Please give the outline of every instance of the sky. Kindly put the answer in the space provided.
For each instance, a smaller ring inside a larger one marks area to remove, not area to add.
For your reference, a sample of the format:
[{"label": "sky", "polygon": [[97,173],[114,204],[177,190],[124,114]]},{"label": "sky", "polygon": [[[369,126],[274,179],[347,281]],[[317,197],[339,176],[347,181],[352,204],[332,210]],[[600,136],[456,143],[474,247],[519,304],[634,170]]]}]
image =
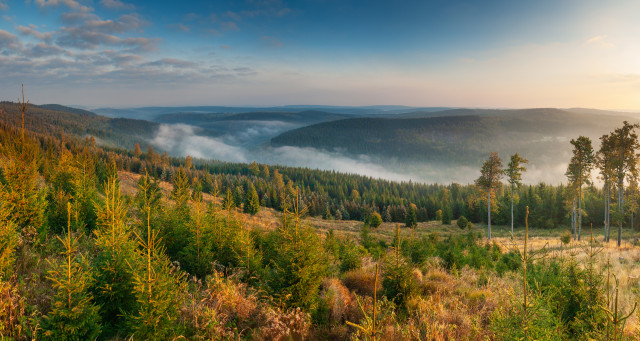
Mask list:
[{"label": "sky", "polygon": [[203,105],[266,106],[300,104],[337,105],[392,105],[513,108],[536,107],[583,107],[620,110],[640,110],[640,1],[562,0],[517,1],[437,1],[261,0],[213,1],[44,0],[0,0],[0,100],[17,100],[22,82],[30,102],[100,107]]}]

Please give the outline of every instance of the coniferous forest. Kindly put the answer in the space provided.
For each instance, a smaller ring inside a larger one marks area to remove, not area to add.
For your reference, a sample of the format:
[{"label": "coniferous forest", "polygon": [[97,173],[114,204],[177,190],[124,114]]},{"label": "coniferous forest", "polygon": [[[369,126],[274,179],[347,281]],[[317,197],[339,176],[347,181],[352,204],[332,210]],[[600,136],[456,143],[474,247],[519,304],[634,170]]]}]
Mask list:
[{"label": "coniferous forest", "polygon": [[[566,172],[568,185],[524,185],[520,182],[529,162],[517,153],[504,162],[496,152],[488,156],[474,185],[443,185],[388,181],[350,174],[252,163],[238,164],[188,158],[175,158],[135,144],[131,150],[100,146],[94,137],[48,128],[35,114],[25,129],[24,118],[31,106],[24,102],[10,104],[19,110],[6,111],[0,126],[0,245],[0,336],[17,340],[148,340],[203,339],[296,340],[308,339],[409,340],[518,340],[627,340],[638,336],[637,283],[633,266],[639,257],[634,216],[637,211],[638,126],[627,123],[601,138],[600,149],[594,149],[591,139],[581,136],[571,140],[573,154]],[[599,173],[602,185],[595,185],[595,172]],[[92,116],[75,112],[77,120]],[[316,229],[318,221],[330,228]]]}]

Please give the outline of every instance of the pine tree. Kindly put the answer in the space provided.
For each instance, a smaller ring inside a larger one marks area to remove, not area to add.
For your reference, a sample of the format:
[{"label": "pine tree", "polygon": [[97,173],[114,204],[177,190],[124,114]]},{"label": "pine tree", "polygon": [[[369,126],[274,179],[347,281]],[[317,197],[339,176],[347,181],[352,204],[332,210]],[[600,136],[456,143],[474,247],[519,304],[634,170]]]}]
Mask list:
[{"label": "pine tree", "polygon": [[400,226],[398,223],[396,226],[393,246],[391,250],[391,254],[386,257],[384,269],[385,275],[382,283],[386,296],[403,309],[405,303],[414,289],[415,283],[414,285],[411,269],[404,258],[401,251],[401,244]]},{"label": "pine tree", "polygon": [[571,140],[571,144],[574,146],[572,159],[567,172],[568,176],[575,182],[578,190],[578,219],[577,232],[578,240],[581,240],[582,212],[582,184],[590,184],[590,175],[595,159],[590,138],[581,135],[578,139]]},{"label": "pine tree", "polygon": [[52,310],[44,317],[43,338],[53,340],[95,340],[100,334],[101,330],[99,308],[92,302],[93,298],[88,290],[93,278],[87,268],[86,259],[78,251],[78,242],[82,235],[72,238],[71,223],[71,204],[68,204],[68,217],[67,230],[64,238],[57,237],[63,245],[65,250],[60,253],[64,256],[64,261],[56,262],[50,262],[51,269],[48,274],[47,278],[52,281],[56,293],[52,301]]},{"label": "pine tree", "polygon": [[391,222],[393,218],[392,217],[391,208],[390,204],[385,210],[384,219],[385,222]]},{"label": "pine tree", "polygon": [[252,175],[255,176],[259,176],[260,174],[260,169],[258,165],[254,160],[249,166],[249,170]]},{"label": "pine tree", "polygon": [[526,171],[526,167],[523,166],[523,164],[527,164],[528,160],[523,158],[517,153],[511,156],[508,166],[504,171],[508,178],[508,181],[510,185],[511,214],[511,232],[513,235],[514,227],[514,189],[522,185],[521,181],[522,179],[522,173]]},{"label": "pine tree", "polygon": [[222,204],[225,210],[226,209],[230,213],[235,206],[235,205],[232,192],[230,188],[227,188],[226,194],[223,200]]},{"label": "pine tree", "polygon": [[209,238],[211,219],[207,212],[207,208],[202,194],[200,182],[196,181],[194,185],[192,204],[193,212],[193,216],[190,220],[189,233],[189,240],[187,244],[179,255],[180,263],[186,271],[202,279],[211,273],[211,265],[213,257],[211,250],[211,245],[207,242]]},{"label": "pine tree", "polygon": [[176,207],[181,210],[186,210],[188,202],[191,197],[189,179],[182,165],[174,175],[173,180],[173,189],[171,193],[171,197],[175,202]]},{"label": "pine tree", "polygon": [[622,227],[624,214],[624,187],[625,177],[629,176],[633,178],[638,177],[638,170],[637,165],[640,159],[636,152],[640,147],[635,129],[640,127],[638,124],[630,124],[625,120],[623,127],[617,129],[609,135],[613,145],[611,152],[611,159],[613,172],[614,176],[617,181],[618,193],[618,207],[619,223],[617,245],[621,246]]},{"label": "pine tree", "polygon": [[11,220],[17,224],[20,230],[30,225],[38,231],[44,226],[46,219],[46,189],[40,187],[39,182],[40,174],[38,170],[41,164],[41,156],[42,152],[39,145],[28,136],[23,136],[22,141],[8,141],[6,145],[0,147],[0,152],[6,157],[0,165],[0,177],[4,183],[5,200],[9,211]]},{"label": "pine tree", "polygon": [[136,300],[133,290],[134,285],[130,263],[135,261],[135,244],[131,238],[131,227],[127,222],[127,212],[126,205],[121,195],[117,173],[112,173],[103,186],[105,198],[103,205],[99,206],[95,243],[98,249],[98,253],[92,265],[95,270],[95,280],[92,286],[93,297],[100,308],[100,313],[105,327],[103,333],[107,337],[112,337],[118,334],[127,336],[124,315],[131,314],[136,308]]},{"label": "pine tree", "polygon": [[489,241],[491,238],[491,199],[494,193],[494,191],[499,185],[503,175],[503,166],[501,160],[496,152],[492,152],[489,158],[484,163],[481,169],[481,176],[475,181],[476,185],[486,191],[487,199],[488,229],[487,227]]},{"label": "pine tree", "polygon": [[277,203],[277,208],[283,212],[287,206],[286,199],[286,195],[285,186],[283,178],[278,169],[275,169],[272,176],[273,180],[273,187],[275,191],[276,196],[271,199],[276,199]]},{"label": "pine tree", "polygon": [[452,216],[451,207],[448,205],[446,205],[443,210],[442,217],[442,224],[445,225],[449,225],[451,224]]},{"label": "pine tree", "polygon": [[416,212],[417,208],[415,204],[411,203],[407,211],[405,222],[406,227],[408,227],[413,228],[417,226],[417,214]]},{"label": "pine tree", "polygon": [[244,210],[245,213],[248,213],[253,215],[259,212],[260,208],[260,201],[256,190],[253,183],[249,182],[249,188],[247,192],[246,191]]},{"label": "pine tree", "polygon": [[138,180],[137,187],[137,191],[135,198],[136,207],[138,210],[139,216],[142,217],[146,214],[147,207],[151,209],[152,212],[156,212],[159,207],[162,194],[158,182],[154,179],[145,171],[145,174]]},{"label": "pine tree", "polygon": [[311,309],[315,304],[320,285],[328,270],[328,257],[320,239],[314,229],[301,223],[301,217],[305,212],[300,210],[299,194],[296,188],[294,198],[292,198],[292,217],[288,217],[287,211],[285,211],[284,218],[281,226],[277,231],[275,236],[278,247],[274,262],[274,269],[275,273],[271,276],[270,287],[279,294],[281,300],[289,306]]},{"label": "pine tree", "polygon": [[11,213],[6,200],[6,193],[1,183],[0,186],[0,282],[10,278],[14,269],[15,255],[15,249],[17,245],[19,235],[17,231],[17,226],[10,218]]},{"label": "pine tree", "polygon": [[154,148],[150,145],[149,144],[147,152],[146,159],[150,164],[154,165],[157,161],[158,156],[157,155],[154,150]]},{"label": "pine tree", "polygon": [[139,234],[134,232],[139,245],[137,262],[132,265],[134,284],[134,291],[138,305],[138,311],[133,314],[127,316],[129,321],[129,327],[133,332],[133,339],[147,339],[154,340],[171,339],[180,334],[175,323],[178,316],[178,298],[177,294],[183,290],[183,273],[172,265],[170,261],[164,254],[157,231],[152,230],[150,221],[152,214],[150,207],[147,203],[143,234]]},{"label": "pine tree", "polygon": [[74,190],[72,203],[74,207],[75,217],[74,216],[75,224],[80,228],[85,228],[91,231],[96,227],[96,218],[94,203],[98,201],[96,186],[96,164],[97,160],[89,148],[85,147],[81,152],[75,155],[74,159],[75,167],[72,180]]},{"label": "pine tree", "polygon": [[255,247],[255,241],[245,221],[240,221],[241,225],[234,241],[234,251],[238,266],[246,271],[244,278],[246,282],[252,283],[256,283],[258,278],[259,273],[262,268],[262,254]]},{"label": "pine tree", "polygon": [[139,143],[136,142],[134,146],[134,151],[133,153],[135,157],[140,157],[142,154],[141,148],[139,144]]}]

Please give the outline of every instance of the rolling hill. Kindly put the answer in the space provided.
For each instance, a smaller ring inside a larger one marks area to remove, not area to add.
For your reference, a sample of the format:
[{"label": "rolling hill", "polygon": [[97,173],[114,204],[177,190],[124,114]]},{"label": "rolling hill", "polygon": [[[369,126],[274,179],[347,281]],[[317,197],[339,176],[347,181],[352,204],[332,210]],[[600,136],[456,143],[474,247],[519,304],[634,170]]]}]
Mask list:
[{"label": "rolling hill", "polygon": [[497,151],[505,157],[509,154],[518,152],[538,162],[567,160],[570,149],[569,139],[581,135],[590,136],[596,145],[600,136],[612,130],[631,117],[594,114],[547,108],[512,110],[458,109],[426,113],[413,113],[390,118],[373,117],[348,119],[321,123],[286,132],[272,139],[271,144],[276,147],[285,146],[310,147],[327,150],[339,150],[350,155],[367,155],[395,159],[402,161],[435,162],[447,164],[476,165],[491,151]]},{"label": "rolling hill", "polygon": [[[93,136],[103,145],[131,149],[136,142],[145,142],[156,134],[159,124],[154,122],[124,118],[111,118],[100,116],[88,111],[55,104],[30,105],[25,115],[25,128],[38,133],[56,135],[62,133],[81,137]],[[0,111],[4,120],[11,124],[17,124],[21,119],[15,102],[0,102]]]}]

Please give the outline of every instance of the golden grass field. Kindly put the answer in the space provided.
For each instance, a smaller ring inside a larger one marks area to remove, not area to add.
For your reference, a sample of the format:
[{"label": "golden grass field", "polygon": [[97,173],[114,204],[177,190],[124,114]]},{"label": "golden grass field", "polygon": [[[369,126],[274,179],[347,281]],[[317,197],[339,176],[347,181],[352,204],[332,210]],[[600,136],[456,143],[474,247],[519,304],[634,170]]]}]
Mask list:
[{"label": "golden grass field", "polygon": [[[628,313],[640,298],[640,246],[633,243],[640,232],[624,229],[622,247],[617,247],[616,242],[617,230],[612,227],[611,242],[603,243],[603,228],[595,228],[591,231],[588,227],[583,226],[583,236],[580,242],[573,240],[567,245],[563,245],[560,238],[568,230],[564,229],[541,230],[533,228],[529,228],[528,250],[545,250],[546,257],[574,257],[579,262],[585,263],[587,257],[585,251],[593,234],[594,246],[599,251],[595,258],[596,269],[607,277],[607,264],[611,265],[609,273],[617,275],[619,283],[619,311]],[[436,267],[428,269],[416,269],[422,281],[436,286],[441,294],[463,284],[465,280],[478,277],[476,272],[463,269],[457,278]],[[307,217],[303,220],[324,236],[331,229],[338,236],[359,240],[363,225],[362,221],[344,220],[324,220],[318,217]],[[422,237],[436,232],[441,238],[451,234],[467,233],[467,230],[459,229],[454,221],[449,225],[442,225],[439,221],[420,222],[415,229],[409,229],[400,224],[402,238]],[[253,216],[237,210],[232,213],[244,221],[249,227],[268,230],[276,228],[280,222],[282,214],[272,209],[262,207],[259,213]],[[513,296],[518,290],[518,279],[513,276],[501,279],[497,278],[481,293],[475,292],[463,294],[466,296],[480,294],[484,297],[494,297],[492,302],[498,303],[505,298],[500,296],[510,292]],[[515,248],[522,250],[524,238],[524,228],[518,227],[512,237],[508,226],[492,226],[493,240],[505,251]],[[123,195],[135,195],[139,175],[126,172],[119,172]],[[447,316],[452,317],[453,311],[446,311],[447,307],[443,302],[438,303],[432,300],[447,300],[445,296],[434,297],[428,300],[414,303],[423,305],[427,304],[429,308],[439,310],[434,316],[441,319]],[[371,234],[388,242],[393,240],[397,223],[383,223],[378,228],[372,229]],[[627,321],[624,334],[637,336],[640,332],[640,312],[636,311]],[[172,184],[161,181],[160,186],[166,199],[172,189]],[[220,205],[222,199],[205,194],[205,201]],[[486,235],[486,225],[475,225],[471,230]],[[614,289],[613,277],[611,277],[611,293]],[[437,325],[444,322],[429,321]],[[472,322],[474,317],[467,317]]]}]

